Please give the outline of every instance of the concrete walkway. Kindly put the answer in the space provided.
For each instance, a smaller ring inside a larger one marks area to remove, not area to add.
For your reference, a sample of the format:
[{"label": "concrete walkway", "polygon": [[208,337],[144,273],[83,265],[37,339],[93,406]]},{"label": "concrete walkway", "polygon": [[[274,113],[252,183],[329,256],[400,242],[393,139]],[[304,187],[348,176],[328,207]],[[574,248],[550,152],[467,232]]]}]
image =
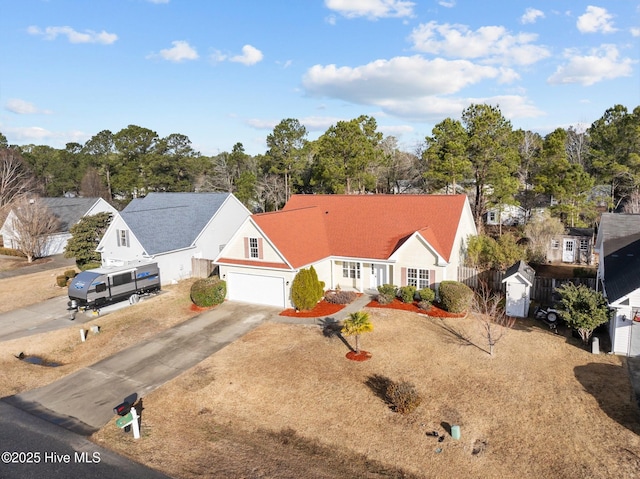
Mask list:
[{"label": "concrete walkway", "polygon": [[305,324],[322,326],[331,320],[335,322],[346,319],[351,313],[362,310],[374,298],[373,293],[367,293],[365,292],[354,301],[338,312],[332,315],[328,316],[305,318],[301,318],[282,316],[276,316],[272,318],[272,321],[291,324]]},{"label": "concrete walkway", "polygon": [[270,318],[276,316],[280,310],[262,306],[231,302],[225,302],[217,307],[86,368],[82,369],[46,386],[3,399],[10,404],[80,434],[89,435],[101,428],[114,417],[113,408],[127,399],[131,403],[145,396],[166,382],[205,359]]}]

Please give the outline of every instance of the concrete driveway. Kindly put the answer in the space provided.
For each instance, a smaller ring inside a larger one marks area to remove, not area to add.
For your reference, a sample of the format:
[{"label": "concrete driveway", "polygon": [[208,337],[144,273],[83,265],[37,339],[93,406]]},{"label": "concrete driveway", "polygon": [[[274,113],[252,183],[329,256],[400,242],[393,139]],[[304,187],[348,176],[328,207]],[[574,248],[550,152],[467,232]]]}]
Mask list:
[{"label": "concrete driveway", "polygon": [[132,402],[144,397],[152,391],[248,332],[266,320],[279,314],[280,309],[234,302],[225,302],[217,307],[88,367],[71,374],[49,385],[2,399],[10,404],[78,433],[88,435],[101,428],[114,417],[113,407],[127,399]]}]

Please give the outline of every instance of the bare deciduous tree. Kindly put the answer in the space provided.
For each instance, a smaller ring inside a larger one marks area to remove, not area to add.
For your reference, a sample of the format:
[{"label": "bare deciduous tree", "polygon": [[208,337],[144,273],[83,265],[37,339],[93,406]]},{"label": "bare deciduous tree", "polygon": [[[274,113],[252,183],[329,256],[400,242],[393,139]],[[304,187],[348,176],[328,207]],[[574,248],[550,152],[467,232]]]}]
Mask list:
[{"label": "bare deciduous tree", "polygon": [[557,218],[551,216],[549,212],[546,211],[541,214],[534,216],[526,225],[524,231],[525,235],[529,240],[530,260],[536,262],[543,262],[546,260],[547,248],[550,244],[551,239],[555,236],[560,235],[564,232],[565,228],[561,221]]},{"label": "bare deciduous tree", "polygon": [[21,251],[27,257],[27,261],[31,262],[36,258],[43,257],[47,245],[51,237],[59,229],[59,221],[40,199],[29,199],[25,197],[14,203],[12,208],[13,216],[11,222],[11,226],[15,236],[14,240],[17,245],[17,249]]},{"label": "bare deciduous tree", "polygon": [[0,208],[10,204],[25,195],[33,192],[36,188],[36,183],[34,178],[19,152],[13,148],[0,148]]},{"label": "bare deciduous tree", "polygon": [[636,214],[640,213],[640,191],[636,190],[630,194],[623,208],[623,212],[626,213]]},{"label": "bare deciduous tree", "polygon": [[487,342],[489,349],[489,355],[494,356],[495,346],[515,323],[515,318],[507,316],[503,305],[504,297],[502,294],[491,291],[486,284],[481,286],[475,295],[472,308],[480,324],[483,337]]}]

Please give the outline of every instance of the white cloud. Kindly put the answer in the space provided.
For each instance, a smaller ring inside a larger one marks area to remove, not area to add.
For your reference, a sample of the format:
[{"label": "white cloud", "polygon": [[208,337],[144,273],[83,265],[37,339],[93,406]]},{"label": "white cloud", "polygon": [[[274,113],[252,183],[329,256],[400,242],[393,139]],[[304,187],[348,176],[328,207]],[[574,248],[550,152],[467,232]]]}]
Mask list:
[{"label": "white cloud", "polygon": [[612,20],[613,16],[607,12],[607,10],[603,8],[594,6],[588,6],[585,13],[578,18],[577,25],[578,30],[582,33],[595,33],[599,32],[604,33],[612,33],[618,30],[613,27]]},{"label": "white cloud", "polygon": [[632,36],[635,37],[640,37],[640,28],[634,27],[633,26],[630,30]]},{"label": "white cloud", "polygon": [[240,63],[248,66],[253,65],[259,62],[263,59],[263,53],[259,50],[252,46],[247,44],[242,47],[242,54],[231,57],[229,61]]},{"label": "white cloud", "polygon": [[51,114],[51,110],[41,110],[31,103],[20,99],[9,99],[5,105],[5,109],[11,112],[18,114]]},{"label": "white cloud", "polygon": [[444,7],[447,8],[453,8],[456,4],[455,0],[448,1],[442,0],[440,0],[438,3],[439,5]]},{"label": "white cloud", "polygon": [[527,8],[525,12],[520,19],[521,23],[526,24],[534,23],[540,18],[545,18],[544,12],[540,10],[532,8]]},{"label": "white cloud", "polygon": [[309,94],[342,99],[358,103],[375,104],[385,98],[414,98],[435,95],[451,94],[482,80],[499,78],[503,73],[494,67],[478,65],[465,60],[448,61],[443,59],[428,60],[419,55],[408,57],[396,57],[389,60],[377,60],[368,64],[356,67],[338,67],[334,65],[316,65],[310,68],[303,77],[303,86]]},{"label": "white cloud", "polygon": [[29,26],[26,31],[32,35],[42,35],[47,40],[54,40],[60,35],[66,36],[70,43],[90,43],[111,44],[118,40],[118,36],[115,34],[109,33],[103,30],[102,32],[95,32],[91,30],[85,30],[85,32],[78,32],[69,26],[53,27],[47,27],[43,30],[36,26]]},{"label": "white cloud", "polygon": [[185,60],[195,60],[199,58],[198,52],[185,41],[173,41],[172,43],[173,47],[169,49],[165,49],[161,50],[159,55],[164,59],[169,61],[176,62],[181,62]]},{"label": "white cloud", "polygon": [[348,18],[365,17],[372,19],[391,17],[408,17],[413,15],[414,2],[403,0],[325,0],[325,6],[329,9],[335,11]]},{"label": "white cloud", "polygon": [[167,4],[171,1],[169,0],[147,0],[148,2],[156,4]]},{"label": "white cloud", "polygon": [[592,50],[589,55],[580,56],[575,50],[566,50],[564,56],[568,59],[568,63],[558,67],[555,73],[548,78],[547,82],[551,84],[572,84],[577,83],[585,86],[589,86],[599,82],[625,76],[631,76],[632,72],[632,64],[635,62],[629,58],[620,59],[618,49],[613,45],[602,45],[600,48]]},{"label": "white cloud", "polygon": [[31,143],[40,144],[46,144],[56,148],[64,148],[66,144],[71,142],[84,143],[92,136],[79,130],[71,130],[67,131],[53,132],[44,128],[36,126],[26,127],[16,127],[1,125],[3,134],[6,134],[10,144],[27,144]]},{"label": "white cloud", "polygon": [[550,56],[549,50],[545,47],[532,44],[537,38],[536,34],[527,33],[511,34],[502,26],[484,26],[475,31],[470,30],[467,26],[456,24],[440,24],[432,21],[426,24],[422,24],[413,30],[410,37],[414,44],[414,49],[421,52],[443,55],[448,57],[481,59],[486,63],[502,63],[522,65],[529,65]]}]

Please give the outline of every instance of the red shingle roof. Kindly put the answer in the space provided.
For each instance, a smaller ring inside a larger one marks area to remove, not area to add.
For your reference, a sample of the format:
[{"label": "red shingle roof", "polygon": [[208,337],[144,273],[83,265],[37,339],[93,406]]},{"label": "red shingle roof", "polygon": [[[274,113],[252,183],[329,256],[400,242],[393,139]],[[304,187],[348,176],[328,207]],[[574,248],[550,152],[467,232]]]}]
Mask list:
[{"label": "red shingle roof", "polygon": [[293,195],[280,212],[253,215],[253,219],[294,268],[306,265],[329,256],[378,259],[388,259],[398,247],[417,231],[446,261],[450,258],[458,226],[466,200],[466,195]]}]

